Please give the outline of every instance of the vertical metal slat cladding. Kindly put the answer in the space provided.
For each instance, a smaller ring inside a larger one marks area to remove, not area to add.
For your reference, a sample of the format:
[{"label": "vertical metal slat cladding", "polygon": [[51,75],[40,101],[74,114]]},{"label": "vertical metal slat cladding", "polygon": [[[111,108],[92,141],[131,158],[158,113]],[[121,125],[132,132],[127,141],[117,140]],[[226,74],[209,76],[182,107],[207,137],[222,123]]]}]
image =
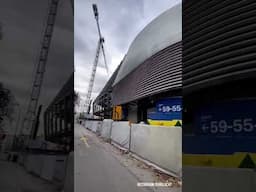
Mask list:
[{"label": "vertical metal slat cladding", "polygon": [[204,0],[194,1],[192,0],[183,2],[183,20],[182,24],[183,30],[183,82],[184,90],[189,92],[203,87],[207,87],[220,82],[227,82],[235,79],[256,75],[256,0],[228,0],[224,1],[220,0],[208,1]]},{"label": "vertical metal slat cladding", "polygon": [[165,48],[152,56],[145,61],[118,83],[113,87],[113,101],[114,105],[118,105],[132,101],[161,92],[167,91],[172,89],[181,88],[182,72],[182,43],[178,42]]}]

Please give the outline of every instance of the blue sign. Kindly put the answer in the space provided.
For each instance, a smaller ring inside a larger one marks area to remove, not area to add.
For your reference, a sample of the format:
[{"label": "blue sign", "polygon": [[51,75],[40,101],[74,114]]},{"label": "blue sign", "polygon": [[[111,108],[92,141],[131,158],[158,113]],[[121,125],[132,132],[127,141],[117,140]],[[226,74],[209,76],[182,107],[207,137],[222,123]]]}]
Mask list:
[{"label": "blue sign", "polygon": [[174,98],[171,98],[159,100],[156,104],[157,111],[163,113],[181,113],[182,111],[182,98],[178,97]]},{"label": "blue sign", "polygon": [[256,153],[256,138],[254,137],[223,137],[219,136],[203,135],[192,135],[184,136],[183,134],[182,139],[182,149],[183,153],[192,154],[232,154],[236,152],[247,152]]},{"label": "blue sign", "polygon": [[156,104],[156,111],[154,112],[148,113],[148,119],[157,120],[182,120],[182,98],[180,97],[176,97],[172,98],[168,98],[159,100]]},{"label": "blue sign", "polygon": [[256,136],[256,100],[249,99],[245,100],[235,100],[216,104],[212,104],[204,107],[198,112],[195,119],[196,119],[197,135],[233,136]]},{"label": "blue sign", "polygon": [[155,112],[152,112],[148,113],[148,119],[157,120],[181,120],[182,118],[182,114],[180,113],[167,113]]}]

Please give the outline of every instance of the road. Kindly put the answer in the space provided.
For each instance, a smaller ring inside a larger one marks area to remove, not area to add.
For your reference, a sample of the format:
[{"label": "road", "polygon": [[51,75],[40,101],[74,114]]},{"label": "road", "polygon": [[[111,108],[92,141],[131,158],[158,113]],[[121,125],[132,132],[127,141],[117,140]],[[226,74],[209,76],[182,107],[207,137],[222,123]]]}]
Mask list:
[{"label": "road", "polygon": [[[137,183],[138,181],[135,176],[124,167],[120,163],[116,158],[106,151],[101,146],[98,142],[94,140],[90,133],[82,127],[76,124],[75,131],[75,192],[82,192],[86,191],[91,192],[139,192],[147,192],[146,188],[137,187]],[[80,139],[86,134],[86,141]]]},{"label": "road", "polygon": [[51,192],[56,192],[61,190],[56,186],[40,178],[27,173],[25,169],[16,163],[9,162],[0,160],[0,171],[1,169],[0,176],[0,191],[7,192],[46,192],[44,191]]},{"label": "road", "polygon": [[[75,127],[75,192],[82,192],[86,191],[91,192],[132,192],[167,191],[181,191],[181,188],[177,189],[170,189],[166,187],[160,189],[156,189],[152,187],[137,187],[137,182],[153,182],[151,172],[146,169],[139,169],[139,168],[128,165],[129,161],[121,158],[117,158],[117,157],[111,149],[105,147],[107,144],[100,142],[98,137],[93,133],[83,127],[77,124]],[[127,166],[122,162],[127,162]],[[138,176],[143,174],[143,177]],[[115,148],[109,144],[110,147]]]}]

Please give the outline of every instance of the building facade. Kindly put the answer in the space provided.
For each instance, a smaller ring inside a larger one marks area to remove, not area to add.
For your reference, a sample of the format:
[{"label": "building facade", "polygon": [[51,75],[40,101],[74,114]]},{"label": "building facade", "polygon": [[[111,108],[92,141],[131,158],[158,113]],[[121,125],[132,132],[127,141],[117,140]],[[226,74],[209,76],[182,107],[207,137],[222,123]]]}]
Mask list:
[{"label": "building facade", "polygon": [[44,130],[45,140],[54,143],[67,147],[68,151],[70,151],[74,149],[74,120],[73,116],[74,108],[74,74],[72,74],[69,79],[64,85],[48,107],[47,108],[44,113]]},{"label": "building facade", "polygon": [[[156,106],[159,100],[181,96],[182,76],[182,48],[181,9],[181,5],[178,4],[160,15],[153,20],[139,33],[131,44],[127,53],[121,65],[118,69],[116,76],[113,82],[111,82],[112,88],[111,104],[113,109],[120,106],[122,109],[122,113],[119,120],[127,120],[136,123],[141,121],[148,122],[149,113],[157,113]],[[99,103],[97,99],[95,103]]]},{"label": "building facade", "polygon": [[[253,165],[242,159],[251,158],[246,156],[247,153],[256,153],[255,147],[255,141],[256,132],[255,128],[256,121],[255,117],[256,111],[256,90],[253,85],[256,81],[256,27],[255,22],[256,18],[255,5],[255,1],[247,1],[231,0],[223,1],[219,0],[213,1],[199,1],[187,0],[183,2],[183,66],[183,105],[184,109],[183,114],[183,153],[188,154],[192,154],[193,157],[183,158],[186,165],[206,166],[215,167],[231,167],[252,168]],[[241,162],[235,162],[235,154],[241,151]],[[223,161],[216,162],[223,157]],[[207,154],[212,156],[207,158]],[[203,162],[210,162],[203,164]]]}]

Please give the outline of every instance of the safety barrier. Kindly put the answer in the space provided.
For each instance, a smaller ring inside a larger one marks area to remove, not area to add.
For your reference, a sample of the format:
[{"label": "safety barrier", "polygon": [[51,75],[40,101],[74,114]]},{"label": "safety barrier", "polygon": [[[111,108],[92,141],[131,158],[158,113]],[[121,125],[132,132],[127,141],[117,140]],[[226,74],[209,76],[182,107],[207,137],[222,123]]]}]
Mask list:
[{"label": "safety barrier", "polygon": [[122,121],[118,122],[113,122],[112,126],[111,135],[111,142],[119,145],[124,148],[129,149],[130,143],[130,129],[131,129],[128,121]]},{"label": "safety barrier", "polygon": [[67,159],[66,155],[49,155],[31,154],[27,154],[24,160],[24,166],[28,172],[30,172],[40,177],[49,181],[52,181],[63,182],[65,175],[66,157]]},{"label": "safety barrier", "polygon": [[68,157],[67,164],[66,174],[65,176],[64,187],[63,191],[66,192],[74,192],[74,152],[71,152]]},{"label": "safety barrier", "polygon": [[[182,131],[180,127],[174,127],[154,126],[142,124],[132,124],[130,125],[128,121],[114,121],[107,119],[102,122],[100,130],[100,135],[105,139],[110,139],[112,144],[116,144],[121,147],[152,163],[165,170],[172,173],[177,176],[181,176],[182,162]],[[93,131],[95,126],[95,122],[91,121],[90,124],[86,124],[93,126],[89,129]]]},{"label": "safety barrier", "polygon": [[102,122],[103,121],[95,120],[89,120],[85,121],[83,125],[85,126],[83,127],[85,127],[92,131],[96,133],[97,131],[98,133],[101,128]]},{"label": "safety barrier", "polygon": [[96,133],[98,125],[99,122],[97,121],[93,121],[92,124],[91,130]]},{"label": "safety barrier", "polygon": [[130,151],[140,156],[145,159],[154,163],[160,167],[174,173],[179,176],[181,176],[182,162],[182,131],[180,127],[172,127],[156,126],[152,126],[140,124],[131,124],[131,144]]},{"label": "safety barrier", "polygon": [[104,119],[102,123],[100,135],[103,139],[108,140],[111,138],[111,131],[113,120],[109,119]]},{"label": "safety barrier", "polygon": [[55,156],[46,156],[44,157],[43,158],[43,162],[42,173],[41,171],[40,177],[41,177],[47,180],[52,181],[54,177],[53,177],[54,175],[55,161],[56,163]]}]

